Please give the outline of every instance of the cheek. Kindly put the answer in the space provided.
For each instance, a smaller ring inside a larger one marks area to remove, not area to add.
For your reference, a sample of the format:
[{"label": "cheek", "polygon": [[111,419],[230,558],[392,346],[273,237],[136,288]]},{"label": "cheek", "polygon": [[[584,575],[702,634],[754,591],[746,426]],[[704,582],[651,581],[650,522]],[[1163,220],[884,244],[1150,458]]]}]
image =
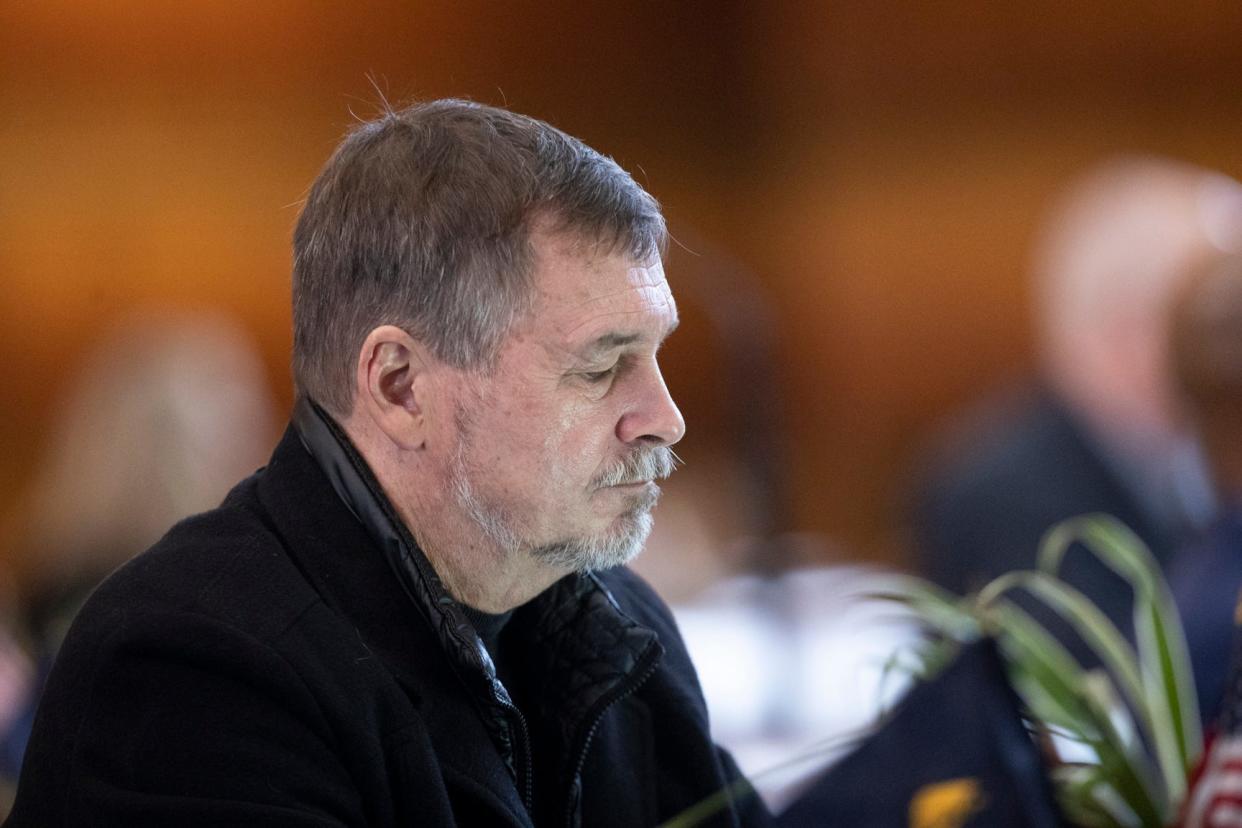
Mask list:
[{"label": "cheek", "polygon": [[615,423],[595,406],[581,406],[560,416],[555,425],[550,431],[545,445],[547,453],[563,469],[580,479],[590,479],[614,459]]},{"label": "cheek", "polygon": [[481,447],[486,446],[487,450],[476,455],[479,464],[512,481],[514,474],[523,480],[520,484],[576,489],[586,485],[614,457],[615,425],[607,400],[591,400],[565,387],[553,392],[538,393],[528,387],[510,387],[497,390],[490,400],[485,396],[476,402],[488,413],[477,420],[473,429]]},{"label": "cheek", "polygon": [[474,420],[472,431],[492,448],[497,460],[507,455],[522,455],[528,457],[541,447],[548,420],[547,411],[531,393],[523,393],[522,388],[502,387],[490,393],[481,393],[473,403],[483,414]]}]

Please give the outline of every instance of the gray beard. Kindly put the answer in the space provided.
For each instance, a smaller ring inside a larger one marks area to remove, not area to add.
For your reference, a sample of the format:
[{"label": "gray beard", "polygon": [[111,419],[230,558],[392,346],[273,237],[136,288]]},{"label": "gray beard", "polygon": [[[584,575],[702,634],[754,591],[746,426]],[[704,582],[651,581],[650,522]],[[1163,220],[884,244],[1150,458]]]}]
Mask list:
[{"label": "gray beard", "polygon": [[580,572],[608,569],[624,565],[635,558],[642,550],[654,524],[651,512],[659,495],[652,494],[644,497],[644,501],[619,517],[621,525],[617,532],[609,534],[569,539],[535,547],[530,551],[533,557],[554,567]]},{"label": "gray beard", "polygon": [[[454,459],[452,471],[452,488],[457,503],[489,540],[509,555],[525,550],[534,558],[552,567],[567,571],[584,572],[614,568],[628,563],[642,551],[653,525],[652,511],[659,498],[659,490],[644,489],[637,497],[635,504],[618,518],[619,527],[610,533],[567,538],[545,543],[532,543],[520,536],[517,519],[501,506],[484,500],[473,485],[462,450]],[[640,458],[633,457],[601,476],[595,485],[610,485],[627,480],[626,472],[639,468],[649,477],[666,477],[672,470],[674,461],[666,448],[659,448]]]}]

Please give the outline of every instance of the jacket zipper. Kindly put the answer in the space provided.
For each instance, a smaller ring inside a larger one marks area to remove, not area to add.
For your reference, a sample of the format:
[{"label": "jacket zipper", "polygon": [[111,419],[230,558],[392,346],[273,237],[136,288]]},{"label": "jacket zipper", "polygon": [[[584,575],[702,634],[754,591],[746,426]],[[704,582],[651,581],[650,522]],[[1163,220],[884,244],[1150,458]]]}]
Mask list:
[{"label": "jacket zipper", "polygon": [[[631,674],[632,678],[628,684],[615,690],[612,695],[598,703],[589,727],[586,731],[576,754],[577,758],[573,772],[569,778],[569,791],[571,795],[576,782],[580,779],[591,742],[605,713],[614,705],[636,692],[651,676],[657,668],[660,654],[659,648],[652,646],[647,649],[646,663],[641,667],[641,673],[637,671]],[[572,794],[566,804],[565,825],[574,828],[575,803]]]},{"label": "jacket zipper", "polygon": [[523,804],[529,815],[533,816],[533,766],[528,725],[523,714],[514,704],[501,702],[503,707],[516,718],[522,745],[521,751],[520,780],[522,787],[521,794]]}]

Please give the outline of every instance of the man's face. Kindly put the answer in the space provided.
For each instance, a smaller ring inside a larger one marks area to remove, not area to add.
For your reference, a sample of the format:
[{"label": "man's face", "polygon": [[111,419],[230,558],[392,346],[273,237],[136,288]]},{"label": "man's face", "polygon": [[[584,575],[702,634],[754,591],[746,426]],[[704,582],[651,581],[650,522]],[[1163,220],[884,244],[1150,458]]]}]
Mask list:
[{"label": "man's face", "polygon": [[535,233],[534,310],[512,330],[491,373],[469,375],[457,412],[457,442],[449,476],[458,505],[507,553],[528,554],[560,570],[600,569],[623,564],[640,551],[651,527],[651,511],[660,493],[655,480],[668,476],[674,466],[670,446],[682,437],[685,424],[665,385],[656,360],[657,348],[677,324],[676,308],[659,262],[638,263],[623,254],[594,253],[559,236]]}]

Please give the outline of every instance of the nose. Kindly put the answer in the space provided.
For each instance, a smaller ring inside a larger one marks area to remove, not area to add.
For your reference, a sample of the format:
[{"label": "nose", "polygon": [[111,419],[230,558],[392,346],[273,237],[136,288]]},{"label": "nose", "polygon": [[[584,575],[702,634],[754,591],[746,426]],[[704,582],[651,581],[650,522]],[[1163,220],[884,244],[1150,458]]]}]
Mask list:
[{"label": "nose", "polygon": [[641,443],[670,446],[681,440],[685,432],[685,420],[669,392],[659,368],[653,365],[648,376],[617,423],[617,437],[625,444]]}]

